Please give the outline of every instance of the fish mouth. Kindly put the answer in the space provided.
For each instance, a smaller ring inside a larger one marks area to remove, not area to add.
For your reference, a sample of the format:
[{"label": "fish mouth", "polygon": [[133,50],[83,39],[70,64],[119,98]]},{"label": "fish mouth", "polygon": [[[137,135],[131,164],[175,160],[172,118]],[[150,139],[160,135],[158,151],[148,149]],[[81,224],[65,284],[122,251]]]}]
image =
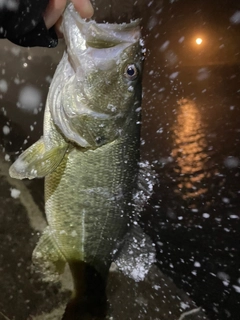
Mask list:
[{"label": "fish mouth", "polygon": [[[67,51],[71,60],[71,63],[75,71],[79,65],[83,64],[81,60],[83,55],[88,55],[94,58],[100,59],[107,55],[108,60],[114,59],[115,61],[119,56],[120,52],[132,44],[139,42],[140,36],[140,27],[139,29],[140,20],[138,19],[131,22],[118,24],[119,23],[97,23],[93,20],[87,21],[86,19],[82,19],[76,11],[72,3],[70,3],[65,12],[62,24],[62,29],[67,47]],[[87,49],[89,54],[86,54]],[[85,66],[86,62],[84,62]],[[95,50],[100,49],[102,50]]]},{"label": "fish mouth", "polygon": [[[137,19],[128,23],[120,23],[122,24],[114,23],[97,23],[93,20],[88,20],[81,18],[79,14],[75,9],[71,2],[65,12],[64,17],[63,23],[62,27],[65,35],[66,40],[70,39],[70,42],[66,44],[71,47],[71,43],[76,37],[78,40],[81,32],[81,37],[85,38],[86,41],[89,46],[97,48],[106,48],[114,46],[121,43],[134,43],[139,40],[140,36],[139,23],[140,25],[140,19]],[[74,28],[69,28],[70,25],[75,27]]]},{"label": "fish mouth", "polygon": [[[82,19],[75,10],[73,4],[70,4],[64,13],[62,25],[62,30],[67,47],[64,56],[57,69],[52,82],[48,97],[48,103],[53,121],[63,134],[67,140],[71,141],[84,148],[95,148],[112,141],[122,132],[122,127],[128,115],[118,109],[114,99],[108,101],[104,97],[102,102],[92,97],[101,96],[105,97],[109,95],[106,86],[111,91],[111,76],[115,82],[118,81],[114,77],[115,71],[120,72],[121,61],[128,59],[129,46],[138,48],[140,39],[140,33],[139,20],[120,24],[97,23],[91,20],[89,21]],[[99,90],[95,93],[96,73],[102,74],[109,74],[109,78],[100,76],[99,84]],[[127,90],[125,96],[129,96]]]}]

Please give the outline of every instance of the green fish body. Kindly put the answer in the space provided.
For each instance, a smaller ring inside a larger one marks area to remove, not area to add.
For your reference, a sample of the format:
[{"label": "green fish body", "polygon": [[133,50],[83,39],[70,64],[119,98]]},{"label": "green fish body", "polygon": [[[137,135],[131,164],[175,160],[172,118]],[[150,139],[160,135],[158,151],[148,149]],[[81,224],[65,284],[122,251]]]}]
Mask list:
[{"label": "green fish body", "polygon": [[103,279],[104,287],[110,265],[122,244],[124,236],[127,232],[131,222],[133,195],[137,188],[138,163],[139,159],[141,84],[142,61],[140,41],[140,30],[137,22],[126,24],[98,24],[93,21],[87,22],[81,19],[70,4],[65,12],[62,26],[67,48],[54,76],[49,92],[45,110],[43,137],[23,153],[10,168],[10,176],[20,179],[27,178],[45,177],[45,208],[48,226],[33,253],[34,264],[41,269],[46,278],[53,280],[58,274],[63,272],[66,262],[70,265],[75,289],[74,295],[84,295],[87,291],[83,277],[85,268],[92,268]]}]

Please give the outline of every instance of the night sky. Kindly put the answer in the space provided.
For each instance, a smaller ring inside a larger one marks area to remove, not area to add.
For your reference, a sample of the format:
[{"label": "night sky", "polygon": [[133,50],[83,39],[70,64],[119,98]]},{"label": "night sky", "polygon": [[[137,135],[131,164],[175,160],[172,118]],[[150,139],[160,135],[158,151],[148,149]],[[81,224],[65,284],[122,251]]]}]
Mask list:
[{"label": "night sky", "polygon": [[[240,62],[240,1],[232,0],[215,0],[211,1],[207,0],[194,1],[188,0],[166,0],[164,1],[153,1],[148,9],[143,16],[143,30],[147,39],[147,46],[154,51],[167,41],[169,41],[168,49],[173,50],[182,66],[189,65],[235,64]],[[198,46],[195,41],[197,37],[202,37],[203,43]],[[150,2],[145,1],[146,4]]]}]

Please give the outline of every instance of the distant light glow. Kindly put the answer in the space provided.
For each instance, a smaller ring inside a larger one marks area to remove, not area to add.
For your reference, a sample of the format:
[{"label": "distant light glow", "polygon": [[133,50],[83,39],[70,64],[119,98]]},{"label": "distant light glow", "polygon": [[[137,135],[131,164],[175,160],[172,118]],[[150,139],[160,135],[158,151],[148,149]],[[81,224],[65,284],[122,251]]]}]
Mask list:
[{"label": "distant light glow", "polygon": [[199,46],[202,42],[202,39],[201,38],[197,38],[196,41],[196,42]]}]

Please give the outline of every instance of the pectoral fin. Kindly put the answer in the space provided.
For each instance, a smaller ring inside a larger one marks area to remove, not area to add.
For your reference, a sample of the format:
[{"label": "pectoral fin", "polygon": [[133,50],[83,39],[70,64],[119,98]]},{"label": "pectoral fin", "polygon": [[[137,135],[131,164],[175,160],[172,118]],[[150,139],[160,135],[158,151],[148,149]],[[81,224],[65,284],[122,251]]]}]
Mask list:
[{"label": "pectoral fin", "polygon": [[35,269],[43,274],[45,280],[50,281],[54,281],[58,280],[59,275],[63,273],[66,261],[63,255],[59,249],[56,243],[55,243],[53,235],[49,227],[47,227],[40,239],[36,247],[33,252],[33,256],[32,258]]},{"label": "pectoral fin", "polygon": [[13,164],[9,169],[9,173],[12,178],[21,179],[27,178],[31,179],[43,177],[52,172],[59,164],[62,160],[64,156],[68,146],[67,144],[61,145],[51,149],[45,152],[45,146],[43,138],[39,140],[21,154],[17,160]]}]

